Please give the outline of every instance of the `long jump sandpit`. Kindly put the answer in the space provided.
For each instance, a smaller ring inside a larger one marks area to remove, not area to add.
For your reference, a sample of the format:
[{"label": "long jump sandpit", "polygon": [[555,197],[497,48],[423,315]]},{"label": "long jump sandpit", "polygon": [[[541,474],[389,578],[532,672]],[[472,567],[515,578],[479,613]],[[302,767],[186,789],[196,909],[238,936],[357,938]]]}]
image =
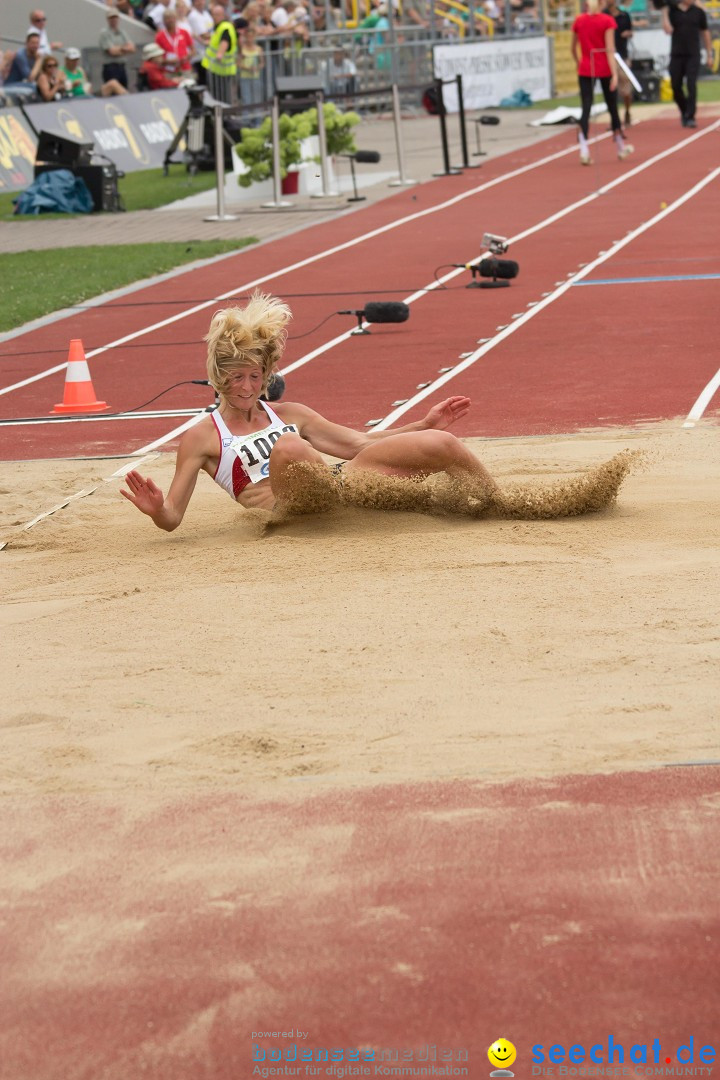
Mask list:
[{"label": "long jump sandpit", "polygon": [[[297,1040],[260,1034],[300,1030],[306,1047],[411,1051],[416,1067],[429,1068],[431,1047],[465,1052],[444,1075],[486,1077],[488,1044],[502,1035],[517,1046],[516,1077],[534,1076],[530,1047],[596,1043],[661,1044],[675,1070],[681,1046],[713,1043],[718,933],[716,843],[720,797],[717,744],[717,428],[710,422],[687,433],[674,423],[519,440],[470,441],[501,482],[533,483],[574,476],[626,448],[646,451],[645,465],[627,476],[615,506],[596,514],[553,521],[516,521],[346,509],[276,524],[239,510],[202,480],[184,527],[169,538],[132,513],[107,477],[117,462],[49,461],[1,464],[3,563],[3,835],[1,1075],[12,1080],[249,1079]],[[62,498],[96,482],[98,490],[23,533],[22,524]],[[342,1075],[323,1061],[315,1074],[286,1061],[277,1075]],[[147,469],[163,486],[173,468],[170,454]]]}]

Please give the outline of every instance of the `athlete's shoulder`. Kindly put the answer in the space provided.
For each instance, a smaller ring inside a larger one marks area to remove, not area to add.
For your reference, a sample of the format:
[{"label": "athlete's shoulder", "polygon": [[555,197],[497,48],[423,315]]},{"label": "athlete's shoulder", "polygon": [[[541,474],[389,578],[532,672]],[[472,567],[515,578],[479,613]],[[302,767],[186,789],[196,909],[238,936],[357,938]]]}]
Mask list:
[{"label": "athlete's shoulder", "polygon": [[178,450],[178,454],[197,456],[205,456],[217,449],[217,428],[210,414],[184,433],[181,438]]},{"label": "athlete's shoulder", "polygon": [[269,402],[271,408],[284,423],[296,423],[300,420],[305,420],[317,414],[312,409],[305,405],[299,403],[286,401]]}]

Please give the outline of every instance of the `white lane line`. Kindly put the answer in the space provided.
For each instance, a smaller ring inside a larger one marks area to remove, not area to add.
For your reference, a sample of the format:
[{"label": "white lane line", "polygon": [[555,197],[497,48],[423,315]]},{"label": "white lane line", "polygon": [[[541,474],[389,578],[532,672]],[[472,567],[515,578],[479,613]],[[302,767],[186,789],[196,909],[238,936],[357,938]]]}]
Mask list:
[{"label": "white lane line", "polygon": [[[304,259],[246,283],[236,286],[231,290],[212,299],[193,306],[87,353],[86,360],[193,315],[231,297],[294,271],[305,267],[422,218],[449,208],[464,200],[570,154],[578,151],[575,145],[509,172],[445,201],[389,223]],[[6,394],[64,370],[68,366],[65,362],[6,387],[0,388],[0,395]],[[608,134],[604,134],[594,141],[609,138]],[[697,134],[703,135],[708,128]]]},{"label": "white lane line", "polygon": [[18,426],[35,426],[43,424],[54,426],[59,424],[120,421],[144,419],[162,419],[194,416],[200,413],[206,414],[208,410],[204,407],[169,410],[162,410],[132,413],[134,412],[107,415],[99,414],[73,416],[24,418],[5,420],[0,420],[0,430],[7,427]]},{"label": "white lane line", "polygon": [[[475,351],[463,362],[442,378],[432,383],[423,391],[407,401],[404,406],[389,414],[376,427],[380,430],[390,426],[396,418],[404,414],[416,403],[422,400],[462,371],[471,366],[474,362],[522,325],[550,303],[569,289],[576,281],[580,280],[637,236],[656,223],[690,198],[719,174],[719,168],[687,193],[651,220],[629,234],[596,260],[577,274],[573,275],[557,290],[539,303],[480,349]],[[720,126],[719,122],[673,147],[619,178],[577,204],[581,205],[610,189],[665,157],[683,147],[705,133]],[[173,439],[202,420],[206,414],[202,413],[193,417],[161,438],[134,452],[135,457],[155,450]],[[23,527],[23,531],[33,526],[39,521],[63,508],[75,499],[91,494],[97,488],[93,488],[75,494],[63,503],[53,508]],[[571,211],[567,208],[543,223],[519,234],[516,240],[530,235],[540,227]],[[108,482],[124,474],[128,467],[124,465],[104,481]],[[424,289],[413,295],[415,299],[426,293]],[[299,366],[299,362],[284,370],[289,371]],[[336,341],[345,340],[349,333],[340,336]],[[7,542],[0,544],[0,551],[7,547]],[[142,459],[131,467],[136,467],[143,463]],[[552,157],[564,156],[562,152]],[[447,280],[454,273],[439,281]],[[457,197],[452,201],[460,201]],[[458,269],[458,273],[464,272]]]},{"label": "white lane line", "polygon": [[700,420],[715,394],[720,386],[720,368],[713,378],[706,386],[692,407],[683,425],[684,428],[692,428]]},{"label": "white lane line", "polygon": [[[186,430],[194,426],[213,411],[213,407],[199,414],[194,416],[159,439],[127,456],[134,459],[125,463],[109,476],[103,479],[102,483],[108,483],[123,476],[131,469],[135,469],[161,455],[154,450],[181,434]],[[79,491],[68,497],[63,501],[37,516],[23,526],[19,531],[24,532],[34,527],[35,525],[63,509],[75,501],[93,494],[101,485],[97,484],[92,487]],[[11,541],[0,542],[0,551],[4,550]]]},{"label": "white lane line", "polygon": [[185,431],[194,426],[215,410],[215,405],[202,413],[192,417],[184,423],[169,432],[165,435],[134,452],[132,456],[138,456],[151,451],[154,451],[166,443],[172,440]]},{"label": "white lane line", "polygon": [[[659,153],[588,195],[565,207],[513,237],[509,238],[509,244],[514,244],[552,225],[576,210],[585,206],[683,148],[703,134],[720,126],[719,120],[715,124]],[[311,351],[282,369],[282,375],[291,373],[351,337],[356,328],[356,326]],[[434,279],[419,290],[405,298],[403,302],[409,305],[425,296],[430,292],[442,288],[445,283],[467,272],[466,267],[454,269],[438,279]],[[481,256],[468,261],[477,263]],[[368,327],[369,323],[363,322],[362,327]]]},{"label": "white lane line", "polygon": [[[109,476],[103,479],[102,483],[109,483],[118,478],[122,477],[131,469],[135,469],[146,463],[160,456],[156,449],[199,422],[215,410],[213,406],[199,414],[193,416],[187,421],[159,439],[127,456],[134,459],[125,463]],[[32,528],[37,524],[63,509],[75,501],[93,494],[102,484],[98,484],[75,493],[36,517],[22,527],[19,531],[24,532]],[[11,541],[0,542],[0,551],[4,550]]]},{"label": "white lane line", "polygon": [[[135,468],[159,456],[157,453],[149,454],[140,461],[127,463],[122,466],[109,476],[105,478],[99,483],[75,493],[23,525],[19,532],[25,532],[57,512],[65,508],[73,502],[93,494],[104,483],[108,483],[125,474],[129,468]],[[11,541],[0,542],[0,551],[4,550]]]},{"label": "white lane line", "polygon": [[373,429],[382,430],[391,427],[395,421],[419,403],[471,366],[562,296],[575,284],[584,278],[634,240],[690,200],[720,175],[719,166],[663,210],[633,230],[590,263],[576,273],[570,276],[566,281],[510,325],[506,327],[450,371],[434,381],[402,405],[385,416]]},{"label": "white lane line", "polygon": [[[238,286],[212,299],[193,306],[87,353],[85,359],[89,359],[193,315],[222,301],[284,275],[307,266],[422,218],[449,208],[469,198],[566,156],[577,153],[577,146],[572,146],[511,171],[443,202],[399,219],[276,271]],[[0,396],[6,394],[64,370],[68,366],[65,362],[6,387],[0,388]],[[645,163],[645,167],[705,136],[720,125],[720,120],[684,139],[673,147]],[[598,142],[610,137],[608,132],[590,142]],[[636,174],[634,169],[620,180]],[[345,335],[338,338],[335,343],[345,339]]]}]

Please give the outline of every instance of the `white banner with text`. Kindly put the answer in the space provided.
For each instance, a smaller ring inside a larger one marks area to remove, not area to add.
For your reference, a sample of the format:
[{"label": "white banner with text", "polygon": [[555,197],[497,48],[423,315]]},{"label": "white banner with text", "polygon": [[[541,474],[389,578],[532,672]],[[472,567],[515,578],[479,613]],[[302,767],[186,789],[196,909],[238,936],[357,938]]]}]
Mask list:
[{"label": "white banner with text", "polygon": [[[433,50],[434,74],[444,81],[456,79],[457,75],[462,76],[464,106],[466,110],[495,106],[518,91],[525,91],[533,101],[550,98],[552,94],[550,42],[545,36],[505,41],[487,39],[435,46]],[[443,88],[445,107],[448,112],[458,112],[458,97],[456,83]]]}]

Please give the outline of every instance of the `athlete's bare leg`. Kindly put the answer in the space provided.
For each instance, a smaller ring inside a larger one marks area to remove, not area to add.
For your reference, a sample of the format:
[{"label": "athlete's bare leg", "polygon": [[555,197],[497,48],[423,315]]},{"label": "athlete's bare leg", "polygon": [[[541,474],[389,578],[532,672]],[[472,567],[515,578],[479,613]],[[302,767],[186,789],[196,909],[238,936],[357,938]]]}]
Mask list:
[{"label": "athlete's bare leg", "polygon": [[488,492],[498,491],[498,486],[490,474],[474,454],[458,439],[447,431],[429,430],[395,435],[381,440],[365,449],[345,465],[345,471],[364,470],[399,476],[425,476],[436,473],[445,472],[452,476],[465,477],[469,476],[480,481]]},{"label": "athlete's bare leg", "polygon": [[298,435],[286,433],[275,443],[270,456],[270,469],[269,473],[271,488],[276,498],[280,499],[289,494],[288,481],[288,467],[298,463],[319,464],[325,464],[322,455],[317,451],[305,440]]}]

